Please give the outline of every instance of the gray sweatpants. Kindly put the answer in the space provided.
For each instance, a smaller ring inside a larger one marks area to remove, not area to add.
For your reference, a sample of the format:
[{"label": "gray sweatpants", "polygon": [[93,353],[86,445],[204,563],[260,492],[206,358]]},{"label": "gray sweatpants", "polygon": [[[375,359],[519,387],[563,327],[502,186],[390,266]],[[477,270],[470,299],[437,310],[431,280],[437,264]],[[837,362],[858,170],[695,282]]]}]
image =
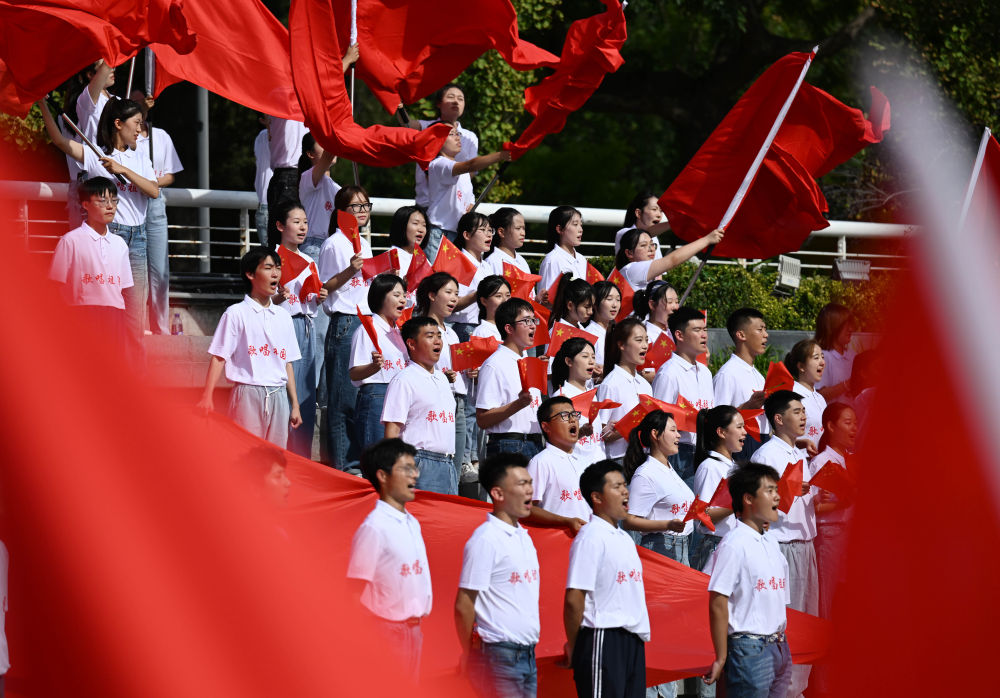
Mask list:
[{"label": "gray sweatpants", "polygon": [[229,407],[229,416],[234,422],[250,432],[274,444],[283,449],[287,446],[290,412],[286,386],[261,386],[245,384],[236,384],[232,392]]},{"label": "gray sweatpants", "polygon": [[[793,609],[814,615],[818,614],[819,609],[818,592],[818,574],[813,540],[779,543],[779,547],[789,566],[789,588],[791,601],[789,606]],[[801,696],[807,687],[811,666],[795,664],[792,668],[792,679],[787,696],[793,698]]]}]

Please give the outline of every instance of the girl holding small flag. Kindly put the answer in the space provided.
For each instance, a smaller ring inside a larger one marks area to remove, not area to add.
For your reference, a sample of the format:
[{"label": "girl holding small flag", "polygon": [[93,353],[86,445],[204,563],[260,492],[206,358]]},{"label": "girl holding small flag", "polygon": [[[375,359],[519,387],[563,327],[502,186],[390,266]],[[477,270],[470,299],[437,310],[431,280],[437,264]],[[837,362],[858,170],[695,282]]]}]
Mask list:
[{"label": "girl holding small flag", "polygon": [[590,322],[584,329],[598,338],[595,347],[595,358],[598,363],[594,382],[598,382],[603,374],[604,362],[604,351],[606,334],[613,325],[621,307],[621,291],[612,281],[599,281],[592,285],[592,291],[594,295],[594,309]]},{"label": "girl holding small flag", "polygon": [[[593,389],[593,377],[597,366],[593,344],[581,337],[573,337],[564,342],[551,363],[552,369],[551,382],[556,396],[572,398]],[[585,466],[606,458],[603,439],[603,424],[598,413],[591,422],[588,412],[581,409],[581,415],[579,419],[579,438],[573,453]]]}]

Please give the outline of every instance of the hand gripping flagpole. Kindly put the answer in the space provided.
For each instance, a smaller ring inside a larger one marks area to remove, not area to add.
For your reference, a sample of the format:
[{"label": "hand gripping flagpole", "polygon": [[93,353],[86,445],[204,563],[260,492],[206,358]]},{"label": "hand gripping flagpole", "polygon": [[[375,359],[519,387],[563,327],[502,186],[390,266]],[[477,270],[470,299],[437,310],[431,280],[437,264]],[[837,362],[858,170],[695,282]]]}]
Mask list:
[{"label": "hand gripping flagpole", "polygon": [[[91,148],[99,158],[105,158],[108,156],[97,148],[83,133],[71,119],[65,114],[61,114],[61,117],[66,124],[80,137],[84,144]],[[122,184],[127,186],[127,181],[123,175],[115,173],[110,173]]]},{"label": "hand gripping flagpole", "polygon": [[[750,187],[773,141],[776,136],[818,50],[816,45],[803,66],[796,82],[786,99],[756,157],[747,172],[739,188],[722,218],[718,228],[725,230],[738,210]],[[683,305],[688,297],[714,249],[714,243],[706,249],[703,257],[690,282],[680,299],[680,304]]]},{"label": "hand gripping flagpole", "polygon": [[991,137],[991,130],[986,126],[982,137],[963,205],[960,215],[957,229],[961,230],[966,223],[974,192],[981,170],[984,159],[987,146]]},{"label": "hand gripping flagpole", "polygon": [[[349,47],[357,44],[357,0],[352,0],[351,5],[351,22]],[[352,62],[350,69],[350,91],[351,113],[353,119],[354,113],[355,89],[355,66]],[[355,186],[360,186],[359,172],[357,163],[352,161],[353,174]]]}]

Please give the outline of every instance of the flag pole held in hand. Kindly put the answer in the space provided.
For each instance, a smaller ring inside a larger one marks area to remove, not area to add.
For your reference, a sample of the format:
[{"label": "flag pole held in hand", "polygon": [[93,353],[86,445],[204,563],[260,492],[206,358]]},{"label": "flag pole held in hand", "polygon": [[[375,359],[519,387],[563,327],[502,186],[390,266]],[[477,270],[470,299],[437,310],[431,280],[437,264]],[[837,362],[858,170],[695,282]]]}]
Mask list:
[{"label": "flag pole held in hand", "polygon": [[[69,118],[66,114],[61,114],[63,121],[80,137],[83,142],[95,152],[99,158],[103,158],[108,157],[102,151],[97,148]],[[110,173],[122,184],[127,186],[127,181],[123,175],[115,173]]]},{"label": "flag pole held in hand", "polygon": [[[349,47],[357,44],[357,0],[352,0],[351,5],[351,21]],[[352,119],[354,116],[355,90],[355,67],[353,63],[350,68],[350,91],[351,113]],[[353,174],[355,186],[360,186],[359,172],[357,163],[352,161]]]},{"label": "flag pole held in hand", "polygon": [[469,212],[475,211],[478,206],[485,198],[495,184],[511,163],[509,160],[500,164],[499,168],[474,203]]}]

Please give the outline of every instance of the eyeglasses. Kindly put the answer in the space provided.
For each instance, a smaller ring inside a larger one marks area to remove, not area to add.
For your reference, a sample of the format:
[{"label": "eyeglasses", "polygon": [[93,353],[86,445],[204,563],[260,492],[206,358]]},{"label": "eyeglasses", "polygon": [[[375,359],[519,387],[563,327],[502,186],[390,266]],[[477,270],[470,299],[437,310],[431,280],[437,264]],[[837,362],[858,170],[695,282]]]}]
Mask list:
[{"label": "eyeglasses", "polygon": [[414,475],[419,475],[420,471],[418,466],[412,465],[414,466],[399,466],[398,471],[407,476]]},{"label": "eyeglasses", "polygon": [[536,317],[529,318],[524,318],[516,320],[514,324],[522,324],[526,327],[534,327],[540,324],[541,320]]},{"label": "eyeglasses", "polygon": [[117,206],[119,202],[119,198],[115,198],[109,199],[103,198],[101,199],[96,199],[95,203],[102,207],[107,208],[113,208]]},{"label": "eyeglasses", "polygon": [[347,206],[351,211],[355,213],[366,212],[371,211],[373,205],[372,202],[362,203],[363,204],[352,203]]},{"label": "eyeglasses", "polygon": [[547,421],[553,420],[557,418],[561,419],[564,422],[568,422],[571,420],[578,420],[581,416],[581,412],[577,411],[562,411],[550,416]]}]

